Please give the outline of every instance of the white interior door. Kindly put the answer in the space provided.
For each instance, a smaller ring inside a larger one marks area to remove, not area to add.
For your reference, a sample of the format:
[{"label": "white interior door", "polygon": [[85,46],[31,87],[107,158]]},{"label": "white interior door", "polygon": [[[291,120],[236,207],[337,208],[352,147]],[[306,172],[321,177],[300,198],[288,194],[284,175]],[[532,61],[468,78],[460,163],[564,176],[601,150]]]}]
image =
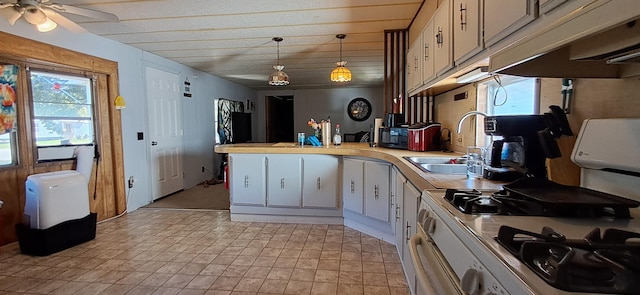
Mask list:
[{"label": "white interior door", "polygon": [[152,198],[154,200],[180,190],[184,188],[183,175],[182,146],[182,136],[181,115],[179,101],[181,91],[178,75],[150,67],[146,67],[146,80],[147,100],[149,111],[149,142],[151,170]]}]

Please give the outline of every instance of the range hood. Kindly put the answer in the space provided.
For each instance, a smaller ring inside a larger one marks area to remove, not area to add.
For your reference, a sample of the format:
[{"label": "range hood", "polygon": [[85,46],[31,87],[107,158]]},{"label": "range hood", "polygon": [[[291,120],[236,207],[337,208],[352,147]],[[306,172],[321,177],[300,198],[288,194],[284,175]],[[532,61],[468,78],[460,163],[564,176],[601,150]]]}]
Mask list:
[{"label": "range hood", "polygon": [[539,31],[524,38],[490,57],[489,71],[505,74],[532,77],[576,78],[620,78],[640,75],[640,6],[637,0],[594,0],[563,17]]}]

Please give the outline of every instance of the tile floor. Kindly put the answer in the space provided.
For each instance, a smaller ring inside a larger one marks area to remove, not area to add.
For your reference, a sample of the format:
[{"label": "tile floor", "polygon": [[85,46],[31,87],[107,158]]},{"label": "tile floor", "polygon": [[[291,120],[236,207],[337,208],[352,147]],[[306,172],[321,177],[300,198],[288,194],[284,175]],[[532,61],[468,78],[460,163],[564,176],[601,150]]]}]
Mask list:
[{"label": "tile floor", "polygon": [[330,225],[230,222],[228,211],[210,211],[147,209],[140,209],[120,218],[99,224],[96,239],[46,257],[33,257],[20,254],[17,243],[5,246],[0,253],[0,294],[324,294],[410,294],[395,246],[344,226]]}]

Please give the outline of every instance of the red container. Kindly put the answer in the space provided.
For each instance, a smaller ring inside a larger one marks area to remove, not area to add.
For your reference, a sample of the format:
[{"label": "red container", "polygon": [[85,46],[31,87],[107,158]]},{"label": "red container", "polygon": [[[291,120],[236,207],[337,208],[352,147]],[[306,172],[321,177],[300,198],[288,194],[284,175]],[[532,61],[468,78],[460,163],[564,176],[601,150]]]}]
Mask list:
[{"label": "red container", "polygon": [[415,151],[431,151],[440,149],[440,139],[441,123],[417,123],[408,127],[408,150]]}]

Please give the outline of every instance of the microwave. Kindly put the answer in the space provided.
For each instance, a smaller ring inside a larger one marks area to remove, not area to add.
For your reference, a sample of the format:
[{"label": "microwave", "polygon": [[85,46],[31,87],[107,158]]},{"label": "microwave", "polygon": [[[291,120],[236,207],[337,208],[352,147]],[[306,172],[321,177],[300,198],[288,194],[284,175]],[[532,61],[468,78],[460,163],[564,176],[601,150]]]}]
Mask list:
[{"label": "microwave", "polygon": [[379,134],[378,145],[381,147],[403,149],[408,149],[408,128],[404,127],[381,127],[379,130]]}]

